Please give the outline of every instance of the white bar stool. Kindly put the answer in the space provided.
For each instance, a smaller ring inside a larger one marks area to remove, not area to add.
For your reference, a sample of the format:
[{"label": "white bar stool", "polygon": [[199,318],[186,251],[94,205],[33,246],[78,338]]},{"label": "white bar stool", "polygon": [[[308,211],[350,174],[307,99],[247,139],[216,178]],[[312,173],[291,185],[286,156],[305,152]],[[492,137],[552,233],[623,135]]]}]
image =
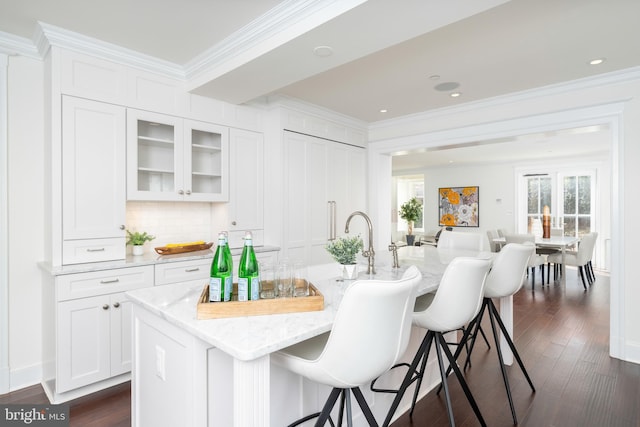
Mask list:
[{"label": "white bar stool", "polygon": [[[528,382],[533,392],[535,392],[535,388],[525,368],[521,358],[501,318],[492,298],[500,298],[512,295],[519,291],[523,284],[530,257],[535,254],[535,247],[532,243],[524,244],[510,243],[503,247],[501,251],[496,255],[490,272],[487,276],[482,307],[479,313],[466,330],[471,336],[471,344],[467,356],[466,367],[469,362],[484,313],[488,310],[501,370],[514,424],[518,423],[508,379],[500,347],[500,338],[496,326],[497,321],[504,337]],[[457,349],[455,355],[456,360],[460,353],[461,348]],[[463,337],[464,342],[467,337]]]},{"label": "white bar stool", "polygon": [[420,310],[413,313],[413,324],[428,330],[416,354],[398,391],[375,390],[373,382],[371,386],[373,391],[394,392],[396,396],[382,426],[388,426],[406,390],[413,382],[417,381],[412,402],[410,415],[412,415],[420,388],[432,342],[435,344],[442,382],[445,392],[446,403],[450,425],[455,425],[444,362],[442,355],[443,351],[481,425],[487,426],[466,382],[444,338],[444,333],[457,330],[471,321],[479,313],[484,293],[485,279],[491,265],[490,259],[460,257],[454,259],[447,267],[435,294],[428,294],[418,298],[415,307]]},{"label": "white bar stool", "polygon": [[368,383],[392,367],[405,352],[410,337],[412,313],[416,298],[417,286],[422,277],[416,266],[410,266],[399,281],[369,280],[355,281],[346,289],[330,332],[299,343],[272,354],[272,361],[300,375],[333,388],[321,412],[304,417],[289,426],[294,426],[318,416],[315,426],[323,426],[329,418],[338,397],[342,396],[339,424],[341,424],[343,404],[346,400],[347,419],[350,426],[352,417],[351,413],[350,392],[354,395],[370,426],[378,425],[359,387]]}]

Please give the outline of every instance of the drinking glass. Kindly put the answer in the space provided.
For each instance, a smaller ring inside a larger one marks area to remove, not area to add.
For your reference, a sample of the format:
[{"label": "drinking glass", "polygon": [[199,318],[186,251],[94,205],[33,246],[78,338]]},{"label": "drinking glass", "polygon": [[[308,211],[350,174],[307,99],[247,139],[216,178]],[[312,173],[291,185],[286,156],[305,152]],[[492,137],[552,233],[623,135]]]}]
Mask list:
[{"label": "drinking glass", "polygon": [[305,265],[300,262],[296,262],[293,267],[293,293],[295,297],[304,297],[308,296],[309,292],[309,283],[307,279],[307,270]]},{"label": "drinking glass", "polygon": [[292,284],[293,284],[292,277],[292,268],[289,263],[283,262],[278,265],[276,282],[277,284],[277,297],[282,298],[292,297],[293,293]]},{"label": "drinking glass", "polygon": [[276,288],[276,272],[273,264],[265,263],[261,263],[260,268],[260,298],[265,299],[270,299],[275,298],[277,293]]}]

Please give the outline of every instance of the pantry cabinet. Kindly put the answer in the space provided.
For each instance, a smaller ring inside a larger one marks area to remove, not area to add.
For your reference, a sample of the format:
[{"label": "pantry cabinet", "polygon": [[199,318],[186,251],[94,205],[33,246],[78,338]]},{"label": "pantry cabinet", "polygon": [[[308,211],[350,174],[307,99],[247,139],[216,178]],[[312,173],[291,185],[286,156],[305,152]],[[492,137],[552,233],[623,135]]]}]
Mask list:
[{"label": "pantry cabinet", "polygon": [[125,259],[125,218],[126,214],[125,153],[126,140],[125,121],[125,107],[78,98],[63,96],[62,101],[62,241],[63,264],[69,264]]},{"label": "pantry cabinet", "polygon": [[[325,248],[329,239],[343,235],[348,216],[355,211],[366,211],[366,162],[365,149],[292,132],[284,132],[284,204],[283,208],[285,256],[303,261],[308,265],[332,262]],[[368,236],[366,224],[363,218],[354,218],[350,227],[350,235],[361,235],[366,246]]]},{"label": "pantry cabinet", "polygon": [[183,201],[228,201],[228,149],[229,132],[227,127],[140,110],[127,109],[127,200]]}]

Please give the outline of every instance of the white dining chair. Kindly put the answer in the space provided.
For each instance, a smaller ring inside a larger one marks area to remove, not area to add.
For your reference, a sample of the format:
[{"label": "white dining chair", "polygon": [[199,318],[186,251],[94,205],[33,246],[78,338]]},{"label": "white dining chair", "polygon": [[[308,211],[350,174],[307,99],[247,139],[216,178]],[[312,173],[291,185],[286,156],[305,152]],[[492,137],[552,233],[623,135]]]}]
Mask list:
[{"label": "white dining chair", "polygon": [[[485,279],[491,266],[491,259],[457,257],[447,267],[435,294],[427,294],[418,298],[413,316],[413,325],[428,330],[410,365],[401,385],[398,390],[393,391],[396,395],[382,426],[388,426],[406,390],[413,382],[417,382],[415,387],[410,414],[412,415],[419,392],[432,343],[434,344],[440,370],[442,384],[445,391],[446,406],[450,425],[455,425],[452,404],[450,397],[443,352],[452,367],[468,401],[481,424],[486,425],[475,400],[444,338],[444,334],[458,329],[472,320],[479,312],[484,295]],[[373,383],[371,390],[389,392],[391,390],[376,390]]]},{"label": "white dining chair", "polygon": [[[273,362],[291,371],[318,383],[333,387],[322,411],[304,417],[289,426],[295,426],[318,416],[316,427],[326,423],[337,400],[341,396],[341,409],[346,402],[347,421],[351,426],[352,419],[350,393],[354,396],[370,426],[378,425],[360,389],[361,385],[368,383],[391,368],[404,353],[409,342],[413,309],[418,285],[422,277],[417,267],[410,266],[399,281],[370,280],[354,281],[346,290],[337,311],[331,331],[286,348],[270,355]],[[341,410],[338,418],[340,423],[343,415]]]},{"label": "white dining chair", "polygon": [[501,248],[501,244],[494,241],[495,239],[499,238],[499,236],[497,230],[491,229],[486,231],[490,250],[494,253],[499,252]]},{"label": "white dining chair", "polygon": [[[593,232],[584,235],[580,240],[577,251],[567,251],[564,256],[564,264],[577,267],[581,278],[584,289],[587,290],[587,284],[591,285],[595,279],[595,277],[592,266],[592,259],[598,234],[597,232]],[[549,256],[549,262],[558,265],[562,264],[562,254],[560,253]]]},{"label": "white dining chair", "polygon": [[440,234],[437,247],[440,249],[463,250],[467,250],[477,252],[484,250],[484,238],[480,233],[470,232],[462,232],[445,230]]}]

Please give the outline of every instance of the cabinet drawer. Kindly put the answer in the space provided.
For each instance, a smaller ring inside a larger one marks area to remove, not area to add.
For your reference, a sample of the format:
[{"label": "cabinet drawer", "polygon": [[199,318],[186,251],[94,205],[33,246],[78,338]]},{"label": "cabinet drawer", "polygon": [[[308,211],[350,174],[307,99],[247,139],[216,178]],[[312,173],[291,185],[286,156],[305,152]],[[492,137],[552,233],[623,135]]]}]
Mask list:
[{"label": "cabinet drawer", "polygon": [[75,240],[63,241],[63,258],[62,262],[64,265],[107,261],[126,259],[126,252],[125,237],[120,238],[97,239]]},{"label": "cabinet drawer", "polygon": [[208,279],[212,259],[208,258],[199,260],[164,263],[155,265],[155,285],[164,285],[174,283],[192,281],[190,280]]},{"label": "cabinet drawer", "polygon": [[64,275],[57,278],[57,300],[61,301],[126,291],[141,288],[153,286],[153,266],[142,266],[138,267],[123,268],[93,272]]}]

